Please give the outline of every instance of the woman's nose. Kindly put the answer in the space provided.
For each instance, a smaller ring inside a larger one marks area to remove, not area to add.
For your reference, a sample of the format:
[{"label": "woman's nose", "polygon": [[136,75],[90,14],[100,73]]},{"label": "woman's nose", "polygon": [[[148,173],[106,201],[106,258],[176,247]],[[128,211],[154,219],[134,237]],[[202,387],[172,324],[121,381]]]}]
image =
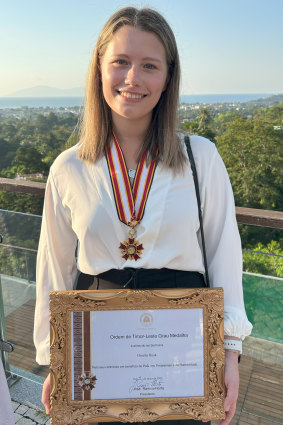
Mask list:
[{"label": "woman's nose", "polygon": [[131,85],[131,86],[135,86],[139,84],[140,80],[140,77],[138,68],[134,65],[132,65],[128,70],[125,80],[125,83]]}]

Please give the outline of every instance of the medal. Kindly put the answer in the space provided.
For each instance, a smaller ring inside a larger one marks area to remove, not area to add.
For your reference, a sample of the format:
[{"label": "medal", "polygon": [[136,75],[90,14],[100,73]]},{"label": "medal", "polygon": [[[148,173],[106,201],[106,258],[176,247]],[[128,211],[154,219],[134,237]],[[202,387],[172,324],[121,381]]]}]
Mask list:
[{"label": "medal", "polygon": [[82,390],[91,390],[96,387],[95,386],[97,380],[96,376],[94,376],[88,373],[87,373],[80,375],[78,378],[78,383]]},{"label": "medal", "polygon": [[119,248],[123,257],[126,260],[133,260],[137,261],[141,256],[144,249],[142,243],[135,239],[136,235],[136,227],[142,220],[148,196],[152,182],[156,166],[156,160],[151,160],[149,165],[146,164],[147,152],[144,152],[138,165],[134,180],[133,187],[131,187],[126,165],[122,151],[118,142],[113,133],[113,142],[108,150],[106,156],[114,194],[117,211],[119,219],[130,228],[128,232],[129,238],[120,244]]},{"label": "medal", "polygon": [[122,258],[133,260],[133,258],[136,262],[141,256],[143,248],[143,245],[136,240],[135,241],[136,231],[135,227],[131,224],[128,225],[131,226],[131,227],[129,231],[129,238],[122,243],[120,243],[119,249],[121,250]]}]

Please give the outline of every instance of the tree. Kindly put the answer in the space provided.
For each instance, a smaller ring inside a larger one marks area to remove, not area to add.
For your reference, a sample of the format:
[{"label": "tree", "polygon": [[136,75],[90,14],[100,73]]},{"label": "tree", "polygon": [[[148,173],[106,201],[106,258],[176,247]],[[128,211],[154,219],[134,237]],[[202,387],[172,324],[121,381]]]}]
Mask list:
[{"label": "tree", "polygon": [[184,123],[183,127],[184,127],[185,130],[189,130],[190,133],[199,135],[207,138],[213,141],[215,138],[216,133],[214,131],[212,127],[213,127],[213,119],[210,112],[209,108],[205,107],[201,108],[198,115],[194,121]]},{"label": "tree", "polygon": [[5,168],[9,166],[11,163],[15,154],[17,147],[15,144],[7,142],[6,140],[2,139],[0,139],[0,171]]},{"label": "tree", "polygon": [[[231,120],[225,121],[225,126],[221,133],[217,138],[217,146],[227,168],[233,188],[236,205],[252,208],[281,210],[283,205],[283,193],[282,168],[281,162],[283,145],[283,131],[278,131],[274,130],[272,122],[268,122],[264,114],[259,115],[255,114],[255,117],[247,118],[237,117]],[[273,240],[277,240],[281,245],[282,241],[282,236],[279,230],[271,229],[264,229],[264,234],[258,227],[239,225],[243,246],[247,247],[251,247],[260,242],[266,244]]]},{"label": "tree", "polygon": [[283,133],[274,130],[272,126],[259,119],[238,118],[226,124],[226,131],[217,138],[217,147],[226,165],[232,184],[237,205],[256,208],[271,209],[280,210],[283,205],[282,175],[280,175],[281,166]]},{"label": "tree", "polygon": [[47,171],[46,165],[42,161],[42,155],[33,147],[20,146],[17,150],[15,157],[12,162],[13,165],[17,167],[17,171],[19,174],[32,173]]},{"label": "tree", "polygon": [[0,191],[0,201],[1,209],[6,210],[22,212],[29,214],[33,214],[40,215],[42,214],[43,204],[43,197],[39,196],[4,191]]},{"label": "tree", "polygon": [[[261,243],[259,243],[251,249],[255,252],[244,251],[243,256],[244,263],[243,266],[244,271],[254,273],[266,275],[279,277],[283,277],[283,251],[278,241],[272,241],[265,246]],[[264,253],[268,254],[270,255],[265,255]]]},{"label": "tree", "polygon": [[39,131],[40,132],[47,132],[49,129],[50,128],[49,123],[45,115],[40,114],[38,115],[37,116],[35,122],[35,126]]}]

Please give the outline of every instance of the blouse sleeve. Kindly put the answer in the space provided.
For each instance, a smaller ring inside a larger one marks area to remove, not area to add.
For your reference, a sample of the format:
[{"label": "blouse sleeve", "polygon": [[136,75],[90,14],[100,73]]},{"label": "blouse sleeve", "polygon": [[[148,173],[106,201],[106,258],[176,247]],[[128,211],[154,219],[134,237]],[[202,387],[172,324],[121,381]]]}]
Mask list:
[{"label": "blouse sleeve", "polygon": [[241,243],[236,218],[233,193],[227,171],[223,162],[215,147],[210,162],[206,166],[208,171],[203,185],[201,197],[203,201],[203,222],[208,265],[208,270],[212,288],[222,286],[224,290],[224,329],[225,335],[238,337],[242,340],[251,333],[252,325],[248,320],[246,315],[243,297],[242,278],[242,256]]},{"label": "blouse sleeve", "polygon": [[69,209],[63,205],[62,200],[55,184],[51,168],[50,174],[47,183],[46,188],[41,231],[37,259],[36,286],[36,303],[34,325],[34,341],[37,352],[36,361],[40,364],[46,365],[49,364],[49,292],[52,290],[72,290],[77,271],[76,265],[75,254],[77,239],[71,225],[71,215]]}]

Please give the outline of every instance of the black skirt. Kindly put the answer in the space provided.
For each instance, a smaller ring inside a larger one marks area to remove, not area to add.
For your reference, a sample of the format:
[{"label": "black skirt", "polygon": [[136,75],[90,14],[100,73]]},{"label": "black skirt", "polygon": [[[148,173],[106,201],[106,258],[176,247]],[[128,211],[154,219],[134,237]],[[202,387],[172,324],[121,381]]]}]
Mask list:
[{"label": "black skirt", "polygon": [[[164,269],[143,269],[125,268],[127,269],[119,270],[113,269],[95,276],[82,273],[78,276],[76,287],[77,290],[96,289],[124,288],[137,289],[149,289],[176,288],[180,287],[191,288],[205,287],[205,283],[202,273],[177,270],[162,268]],[[159,421],[153,422],[162,425],[199,425],[201,421],[184,419],[186,420],[171,420]],[[108,422],[109,425],[121,425],[121,422]],[[210,422],[205,423],[210,425]]]}]

